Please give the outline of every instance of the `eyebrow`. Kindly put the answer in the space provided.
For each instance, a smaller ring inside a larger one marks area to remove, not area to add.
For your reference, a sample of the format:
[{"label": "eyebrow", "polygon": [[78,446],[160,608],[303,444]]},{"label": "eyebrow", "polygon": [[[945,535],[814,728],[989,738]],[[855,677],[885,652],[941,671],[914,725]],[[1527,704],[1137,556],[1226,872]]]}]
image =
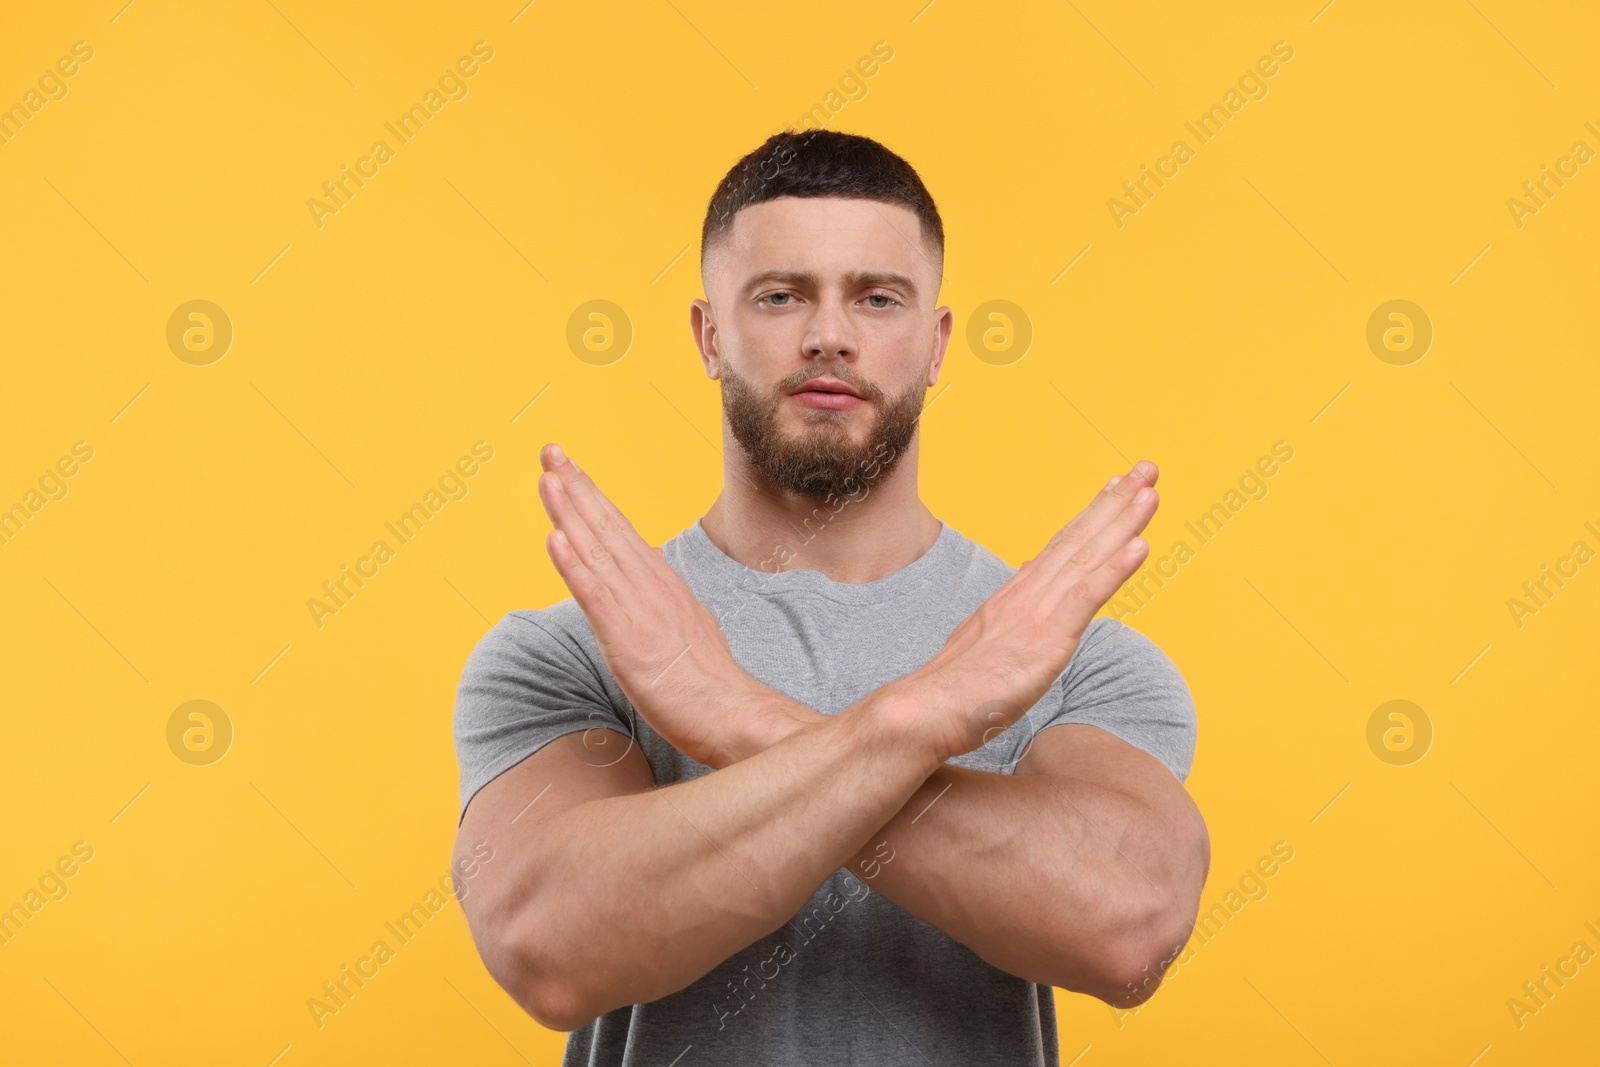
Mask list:
[{"label": "eyebrow", "polygon": [[[900,288],[915,300],[920,294],[919,288],[909,276],[891,271],[868,270],[847,272],[844,276],[845,288],[853,289],[871,286],[882,286]],[[820,287],[820,278],[813,272],[782,269],[764,271],[748,280],[746,288],[751,289],[770,282],[777,282],[816,289]]]}]

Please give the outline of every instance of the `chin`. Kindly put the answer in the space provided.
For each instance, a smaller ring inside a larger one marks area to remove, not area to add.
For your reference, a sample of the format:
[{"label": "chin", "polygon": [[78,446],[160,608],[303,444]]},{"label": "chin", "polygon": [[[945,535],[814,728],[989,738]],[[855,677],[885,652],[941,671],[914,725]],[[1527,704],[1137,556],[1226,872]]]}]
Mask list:
[{"label": "chin", "polygon": [[866,437],[872,427],[867,421],[851,417],[853,413],[832,411],[826,412],[821,416],[802,415],[798,428],[789,435],[791,439],[797,441],[807,438],[827,438],[848,440],[853,443]]}]

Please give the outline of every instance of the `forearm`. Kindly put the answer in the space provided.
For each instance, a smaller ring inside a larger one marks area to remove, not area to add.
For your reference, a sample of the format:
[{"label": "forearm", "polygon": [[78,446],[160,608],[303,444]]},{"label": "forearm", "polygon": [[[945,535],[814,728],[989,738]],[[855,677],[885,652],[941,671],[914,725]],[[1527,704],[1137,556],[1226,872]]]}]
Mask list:
[{"label": "forearm", "polygon": [[[1173,864],[1158,836],[1146,832],[1154,815],[1135,799],[1094,784],[1051,775],[1008,775],[946,765],[938,769],[872,839],[893,847],[893,862],[879,866],[872,886],[905,910],[944,931],[1000,970],[1037,982],[1120,1002],[1129,982],[1138,982],[1165,934]],[[851,862],[872,864],[865,848]]]},{"label": "forearm", "polygon": [[[998,968],[1027,979],[1121,1002],[1129,982],[1142,983],[1149,958],[1168,940],[1185,938],[1167,929],[1183,911],[1181,887],[1195,880],[1158,830],[1155,813],[1127,794],[1061,776],[1000,774],[941,764],[848,861],[849,869],[903,909],[942,930]],[[756,702],[760,712],[740,737],[735,753],[746,758],[827,717],[768,689]]]},{"label": "forearm", "polygon": [[689,984],[735,952],[781,926],[910,796],[938,763],[937,755],[909,741],[888,698],[875,694],[830,720],[802,725],[762,751],[725,768],[683,783],[578,805],[540,828],[551,849],[546,859],[519,872],[513,927],[526,996],[541,1003],[541,1017],[576,1026],[615,1007],[656,1000]]}]

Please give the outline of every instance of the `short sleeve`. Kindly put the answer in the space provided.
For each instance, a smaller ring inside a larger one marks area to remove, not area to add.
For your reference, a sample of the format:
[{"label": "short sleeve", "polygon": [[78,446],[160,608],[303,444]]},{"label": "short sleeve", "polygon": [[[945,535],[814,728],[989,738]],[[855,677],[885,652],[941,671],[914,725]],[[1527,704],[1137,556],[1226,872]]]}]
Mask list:
[{"label": "short sleeve", "polygon": [[509,612],[483,636],[468,657],[458,687],[453,720],[453,732],[460,773],[460,823],[473,796],[488,782],[558,737],[599,727],[634,736],[631,724],[617,713],[602,670],[573,630],[588,624],[576,602],[569,599],[544,610]]},{"label": "short sleeve", "polygon": [[1197,741],[1197,713],[1187,682],[1168,656],[1146,636],[1109,617],[1103,615],[1092,622],[1059,682],[1060,708],[1040,729],[1068,723],[1085,723],[1099,727],[1158,758],[1182,782],[1189,776]]}]

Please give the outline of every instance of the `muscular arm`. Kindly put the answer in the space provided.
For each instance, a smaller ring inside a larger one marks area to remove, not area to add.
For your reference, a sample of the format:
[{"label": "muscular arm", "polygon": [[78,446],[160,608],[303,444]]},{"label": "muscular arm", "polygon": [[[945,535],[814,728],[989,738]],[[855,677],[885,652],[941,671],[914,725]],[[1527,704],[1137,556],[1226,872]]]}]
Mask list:
[{"label": "muscular arm", "polygon": [[482,789],[469,807],[457,843],[499,837],[509,862],[490,864],[463,906],[489,970],[525,1009],[546,1025],[572,1029],[605,1010],[674,993],[788,919],[839,865],[875,858],[878,841],[905,842],[908,863],[885,864],[874,879],[887,895],[1011,972],[1127,1004],[1122,985],[1148,968],[1195,913],[1185,894],[1193,879],[1194,836],[1164,836],[1188,798],[1159,763],[1091,727],[1046,730],[1019,776],[989,775],[943,765],[948,758],[975,748],[970,710],[999,707],[1002,729],[1041,697],[1064,668],[1095,611],[1137,566],[1147,547],[1136,535],[1155,508],[1144,463],[1120,487],[1117,480],[955,631],[929,665],[830,719],[782,701],[735,666],[717,621],[592,484],[558,457],[564,469],[540,480],[556,528],[547,542],[552,558],[591,622],[608,666],[632,704],[666,740],[717,772],[658,790],[637,750],[598,773],[569,747],[550,744]]},{"label": "muscular arm", "polygon": [[[1095,996],[1119,1007],[1131,1007],[1153,995],[1164,969],[1189,937],[1209,863],[1209,840],[1201,813],[1180,782],[1156,758],[1091,724],[1062,724],[1040,731],[1011,775],[941,764],[850,859],[849,868],[906,911],[941,929],[996,967],[1026,979]],[[826,716],[767,689],[764,704],[783,715],[754,717],[754,729],[741,732],[737,755],[747,756]]]},{"label": "muscular arm", "polygon": [[832,719],[803,725],[762,751],[715,773],[658,789],[638,748],[606,767],[586,763],[581,747],[554,741],[486,785],[470,803],[458,836],[457,860],[464,859],[467,842],[489,842],[496,858],[482,866],[462,904],[478,948],[492,974],[531,1016],[547,1027],[568,1031],[613,1008],[657,999],[686,986],[735,952],[781,926],[917,789],[943,757],[913,732],[891,696],[882,690]]}]

